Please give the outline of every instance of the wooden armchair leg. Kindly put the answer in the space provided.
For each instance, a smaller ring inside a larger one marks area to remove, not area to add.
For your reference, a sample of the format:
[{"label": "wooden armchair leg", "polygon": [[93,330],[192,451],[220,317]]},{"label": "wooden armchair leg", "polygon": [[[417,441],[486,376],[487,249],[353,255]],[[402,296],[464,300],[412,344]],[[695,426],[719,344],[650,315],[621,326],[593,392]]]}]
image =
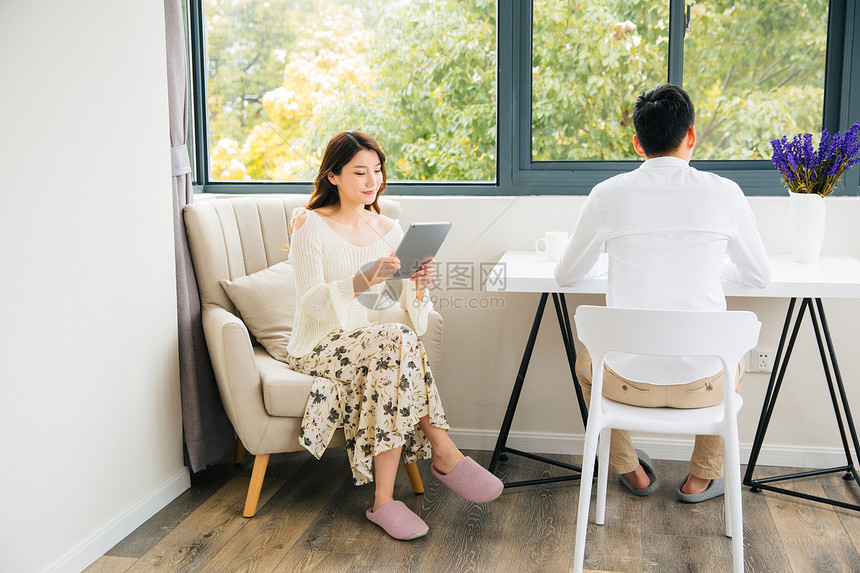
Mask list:
[{"label": "wooden armchair leg", "polygon": [[247,518],[253,517],[256,512],[258,503],[265,474],[269,460],[270,454],[259,454],[255,458],[250,484],[247,495],[243,515]]},{"label": "wooden armchair leg", "polygon": [[423,494],[425,490],[416,464],[414,463],[403,462],[410,480],[413,489],[416,494]]},{"label": "wooden armchair leg", "polygon": [[237,436],[234,456],[234,464],[239,465],[243,464],[245,453],[245,448],[241,440]]}]

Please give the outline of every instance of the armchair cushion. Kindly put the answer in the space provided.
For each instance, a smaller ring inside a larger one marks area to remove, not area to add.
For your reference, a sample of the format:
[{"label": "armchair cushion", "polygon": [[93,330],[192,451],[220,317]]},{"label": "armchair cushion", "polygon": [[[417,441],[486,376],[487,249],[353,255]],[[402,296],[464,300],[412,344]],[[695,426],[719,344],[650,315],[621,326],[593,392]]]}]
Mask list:
[{"label": "armchair cushion", "polygon": [[286,350],[294,323],[296,310],[296,289],[294,272],[289,262],[281,262],[258,272],[231,280],[221,279],[220,283],[239,312],[243,321],[251,333],[266,349],[271,356],[278,360],[285,361],[287,354]]},{"label": "armchair cushion", "polygon": [[270,416],[287,417],[303,417],[313,380],[310,376],[290,370],[284,363],[274,359],[261,349],[255,348],[255,360],[260,377],[265,408]]}]

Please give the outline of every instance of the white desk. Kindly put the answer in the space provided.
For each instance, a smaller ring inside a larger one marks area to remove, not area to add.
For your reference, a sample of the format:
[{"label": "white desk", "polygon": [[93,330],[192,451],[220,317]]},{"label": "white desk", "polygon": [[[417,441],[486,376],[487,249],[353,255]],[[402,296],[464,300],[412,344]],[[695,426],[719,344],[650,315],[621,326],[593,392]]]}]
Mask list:
[{"label": "white desk", "polygon": [[[722,282],[726,296],[785,298],[860,298],[860,260],[850,256],[822,256],[817,264],[804,264],[793,262],[789,255],[771,255],[770,259],[772,267],[772,281],[766,288],[761,289],[727,281]],[[504,277],[504,281],[487,281],[486,290],[495,292],[540,293],[550,292],[588,294],[606,294],[606,276],[585,281],[571,287],[560,288],[553,275],[556,262],[547,260],[533,250],[527,251],[514,250],[505,252],[490,276]]]},{"label": "white desk", "polygon": [[[860,298],[860,260],[850,256],[822,256],[816,264],[795,263],[788,255],[771,255],[772,280],[766,288],[761,289],[727,281],[722,283],[726,296],[782,298],[790,299],[783,329],[743,483],[756,491],[764,489],[860,511],[860,506],[796,492],[773,486],[771,482],[844,471],[844,480],[853,479],[860,487],[860,476],[853,463],[846,426],[856,455],[860,454],[860,445],[841,378],[821,298]],[[752,477],[802,320],[807,313],[812,322],[847,461],[845,466],[760,479]],[[505,460],[508,453],[527,457],[579,472],[580,468],[507,447],[506,443],[548,297],[552,296],[583,421],[587,424],[587,409],[574,371],[575,355],[571,325],[564,294],[606,294],[606,276],[589,279],[570,287],[560,287],[555,280],[553,271],[556,264],[533,251],[512,250],[505,253],[487,277],[485,290],[495,292],[541,293],[538,307],[490,465],[490,471],[494,471],[499,461]],[[506,487],[578,479],[579,474],[559,477],[510,483]],[[803,299],[794,316],[797,298]]]}]

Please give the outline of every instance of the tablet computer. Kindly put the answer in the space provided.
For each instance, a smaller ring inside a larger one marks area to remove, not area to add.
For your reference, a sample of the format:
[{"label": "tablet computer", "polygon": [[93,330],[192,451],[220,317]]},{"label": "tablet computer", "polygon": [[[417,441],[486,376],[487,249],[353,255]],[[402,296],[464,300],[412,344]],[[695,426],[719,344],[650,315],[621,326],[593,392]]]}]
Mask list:
[{"label": "tablet computer", "polygon": [[453,223],[449,222],[425,222],[411,223],[395,254],[400,259],[401,267],[392,278],[407,279],[426,262],[435,256],[451,228]]}]

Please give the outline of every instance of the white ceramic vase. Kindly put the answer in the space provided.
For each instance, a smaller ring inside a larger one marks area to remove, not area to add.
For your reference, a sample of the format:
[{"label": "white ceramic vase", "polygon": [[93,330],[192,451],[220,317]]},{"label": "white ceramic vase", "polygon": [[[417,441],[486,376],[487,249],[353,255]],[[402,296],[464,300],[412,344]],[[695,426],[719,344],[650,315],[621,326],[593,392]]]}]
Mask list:
[{"label": "white ceramic vase", "polygon": [[790,200],[790,231],[793,259],[798,262],[805,263],[813,263],[817,262],[821,249],[825,227],[825,203],[823,197],[817,194],[789,192]]}]

